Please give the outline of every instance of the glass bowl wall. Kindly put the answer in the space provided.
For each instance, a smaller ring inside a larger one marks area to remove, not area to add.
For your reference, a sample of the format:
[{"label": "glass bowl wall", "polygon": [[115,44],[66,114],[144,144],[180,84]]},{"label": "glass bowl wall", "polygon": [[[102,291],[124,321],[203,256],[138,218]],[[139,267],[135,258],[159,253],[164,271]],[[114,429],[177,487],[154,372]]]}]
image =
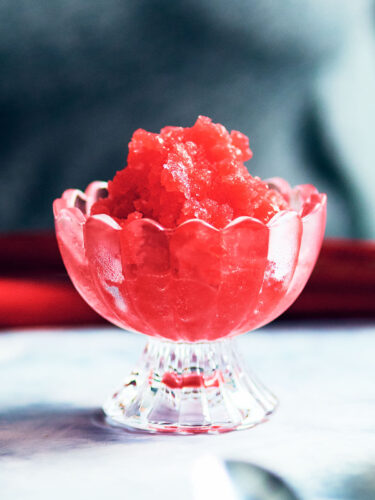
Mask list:
[{"label": "glass bowl wall", "polygon": [[294,209],[280,212],[266,224],[249,217],[237,218],[223,229],[219,230],[198,219],[188,220],[174,229],[166,229],[150,219],[138,219],[122,226],[108,215],[90,215],[90,208],[97,199],[106,194],[106,183],[96,182],[90,184],[85,193],[78,190],[67,190],[54,204],[57,239],[66,268],[77,290],[94,310],[116,325],[148,335],[175,341],[210,341],[252,330],[271,321],[287,309],[303,289],[315,264],[321,245],[324,232],[326,211],[326,198],[312,186],[306,185],[290,189],[283,180],[273,179],[269,183],[283,192]]}]

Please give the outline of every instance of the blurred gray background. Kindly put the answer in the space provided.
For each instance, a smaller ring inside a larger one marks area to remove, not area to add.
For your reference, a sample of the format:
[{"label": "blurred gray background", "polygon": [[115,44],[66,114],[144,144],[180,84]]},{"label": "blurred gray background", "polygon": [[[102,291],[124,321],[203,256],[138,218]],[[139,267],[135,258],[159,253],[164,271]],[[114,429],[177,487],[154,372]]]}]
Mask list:
[{"label": "blurred gray background", "polygon": [[292,183],[313,183],[329,195],[328,236],[375,238],[375,187],[375,8],[371,0],[196,0],[2,0],[0,4],[1,28],[0,37],[0,186],[0,231],[52,228],[51,203],[66,187],[84,188],[91,180],[111,178],[126,163],[127,145],[134,129],[142,127],[155,132],[165,125],[192,125],[198,114],[208,115],[228,128],[241,130],[249,136],[254,157],[248,164],[250,172],[262,177],[283,176]]}]

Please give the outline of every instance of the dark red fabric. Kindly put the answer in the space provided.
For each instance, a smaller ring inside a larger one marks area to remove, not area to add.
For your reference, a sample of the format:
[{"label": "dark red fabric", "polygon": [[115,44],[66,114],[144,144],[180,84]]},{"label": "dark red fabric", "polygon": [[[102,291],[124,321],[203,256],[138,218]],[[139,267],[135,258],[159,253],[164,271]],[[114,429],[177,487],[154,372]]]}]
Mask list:
[{"label": "dark red fabric", "polygon": [[[50,233],[0,236],[0,328],[58,325],[85,325],[105,323],[81,298],[71,284],[62,263],[54,235]],[[328,239],[324,243],[319,260],[311,278],[301,296],[281,318],[318,318],[323,317],[346,318],[354,317],[375,318],[375,242],[366,241],[332,240]]]},{"label": "dark red fabric", "polygon": [[107,322],[96,314],[85,302],[74,289],[68,277],[61,259],[54,233],[40,233],[38,234],[17,234],[0,236],[0,328],[66,325],[85,325],[105,323]]}]

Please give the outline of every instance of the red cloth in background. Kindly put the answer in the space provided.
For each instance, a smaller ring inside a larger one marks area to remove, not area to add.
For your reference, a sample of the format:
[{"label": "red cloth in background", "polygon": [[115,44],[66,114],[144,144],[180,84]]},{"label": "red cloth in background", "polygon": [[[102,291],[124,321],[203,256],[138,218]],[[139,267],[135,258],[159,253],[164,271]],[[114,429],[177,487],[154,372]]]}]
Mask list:
[{"label": "red cloth in background", "polygon": [[[0,328],[58,325],[85,325],[107,323],[88,306],[74,289],[63,266],[54,235],[49,233],[31,234],[0,236]],[[294,304],[282,317],[283,319],[298,318],[318,318],[322,317],[345,318],[356,317],[375,318],[375,242],[369,242],[327,239],[324,243],[317,265],[304,291]]]},{"label": "red cloth in background", "polygon": [[85,325],[107,323],[88,306],[75,290],[69,279],[62,262],[55,237],[53,233],[42,233],[38,234],[17,234],[5,236],[0,236],[0,328],[66,325]]}]

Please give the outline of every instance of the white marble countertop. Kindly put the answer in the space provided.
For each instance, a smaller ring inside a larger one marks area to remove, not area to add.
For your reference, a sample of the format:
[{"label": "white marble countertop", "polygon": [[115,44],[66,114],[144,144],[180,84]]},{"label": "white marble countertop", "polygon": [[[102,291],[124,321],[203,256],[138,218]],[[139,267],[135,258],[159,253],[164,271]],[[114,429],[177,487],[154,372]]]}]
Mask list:
[{"label": "white marble countertop", "polygon": [[225,459],[245,460],[265,467],[277,473],[293,486],[302,499],[375,499],[375,325],[316,323],[307,328],[297,324],[273,328],[263,328],[261,332],[245,335],[238,340],[250,367],[279,398],[280,407],[269,422],[249,430],[221,435],[171,436],[148,435],[109,427],[104,421],[99,407],[136,362],[145,341],[144,337],[114,329],[74,330],[16,331],[0,334],[0,500],[101,499],[108,498],[182,500],[193,500],[192,472],[195,461],[208,454]]}]

